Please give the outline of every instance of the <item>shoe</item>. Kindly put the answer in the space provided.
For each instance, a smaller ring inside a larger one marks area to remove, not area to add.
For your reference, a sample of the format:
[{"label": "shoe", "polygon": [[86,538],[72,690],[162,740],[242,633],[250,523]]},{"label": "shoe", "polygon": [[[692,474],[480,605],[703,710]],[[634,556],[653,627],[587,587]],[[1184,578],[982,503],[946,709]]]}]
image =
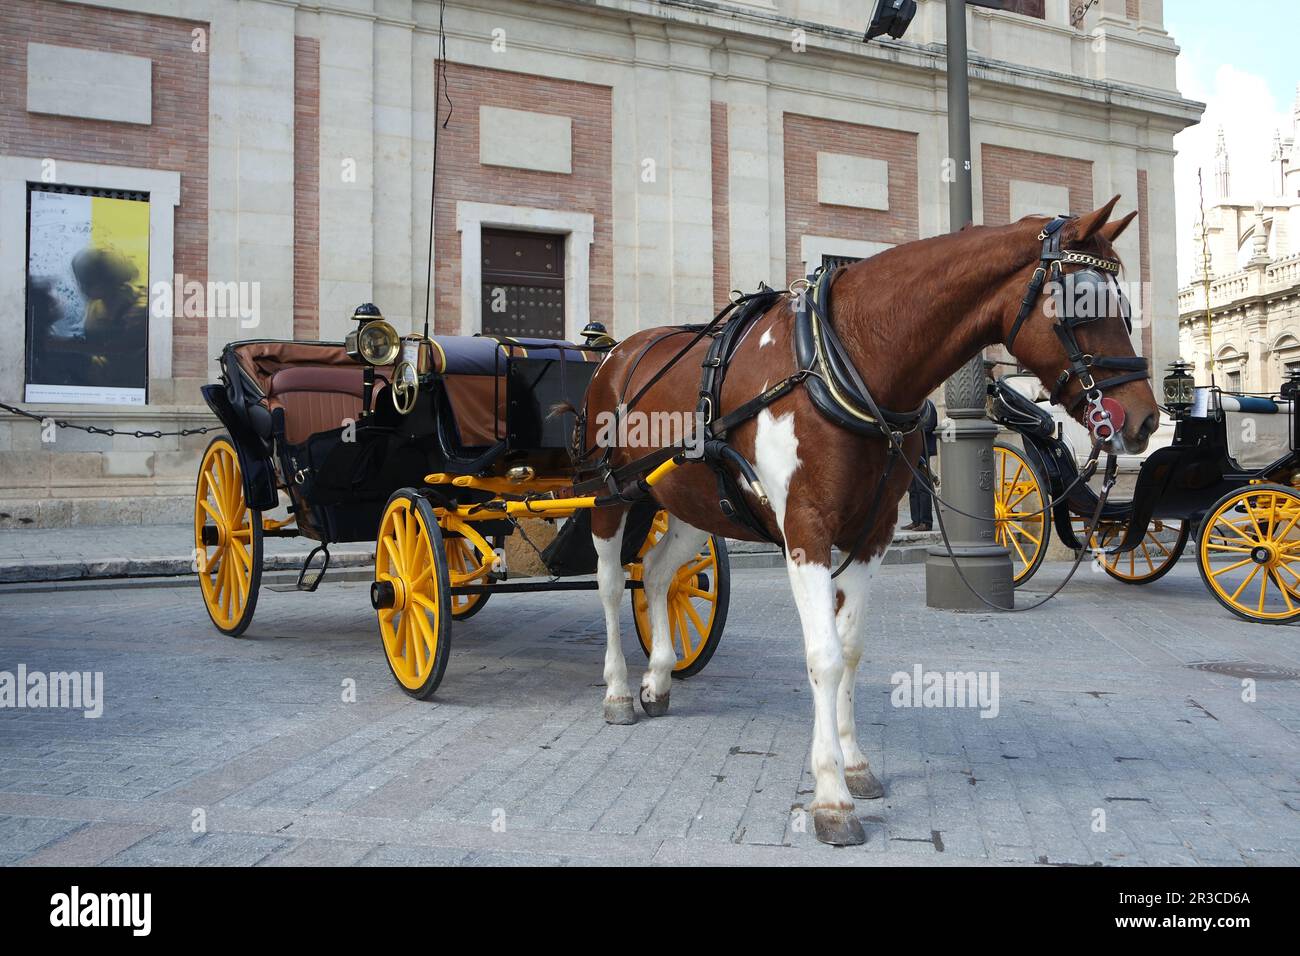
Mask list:
[{"label": "shoe", "polygon": [[918,526],[918,522],[913,522],[909,524],[899,529],[899,530],[904,531],[913,531],[917,530]]},{"label": "shoe", "polygon": [[912,530],[923,532],[929,532],[933,530],[931,524],[927,523],[918,523]]}]

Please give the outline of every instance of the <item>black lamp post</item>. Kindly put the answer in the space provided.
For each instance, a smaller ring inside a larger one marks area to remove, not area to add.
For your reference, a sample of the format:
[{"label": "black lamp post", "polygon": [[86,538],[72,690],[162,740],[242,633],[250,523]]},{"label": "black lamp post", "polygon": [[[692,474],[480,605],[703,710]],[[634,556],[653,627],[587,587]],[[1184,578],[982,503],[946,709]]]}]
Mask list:
[{"label": "black lamp post", "polygon": [[[926,561],[926,594],[927,606],[955,610],[984,610],[989,603],[1006,609],[1015,605],[1011,562],[1006,548],[997,543],[994,503],[995,470],[992,444],[998,429],[986,416],[986,375],[982,355],[976,355],[945,383],[945,407],[953,428],[939,449],[944,497],[954,506],[943,514],[953,557],[960,561],[965,581],[954,569],[947,549],[931,548]],[[972,171],[966,8],[966,0],[947,0],[946,69],[949,162],[952,168],[949,199],[951,231],[956,232],[973,220]],[[917,9],[914,0],[879,0],[864,40],[887,34],[896,39],[902,37]],[[971,0],[983,6],[1001,6],[1000,0]]]}]

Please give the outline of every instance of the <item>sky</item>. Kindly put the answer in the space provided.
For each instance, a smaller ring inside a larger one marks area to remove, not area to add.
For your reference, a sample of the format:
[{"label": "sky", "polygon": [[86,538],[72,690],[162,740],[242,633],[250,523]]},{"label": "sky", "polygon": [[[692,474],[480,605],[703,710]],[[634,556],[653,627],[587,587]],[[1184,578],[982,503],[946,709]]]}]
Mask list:
[{"label": "sky", "polygon": [[1292,133],[1292,111],[1300,81],[1300,1],[1286,0],[1164,0],[1165,27],[1182,49],[1177,63],[1179,89],[1185,97],[1207,104],[1202,122],[1176,135],[1174,143],[1178,153],[1175,172],[1180,284],[1190,278],[1195,255],[1192,229],[1198,215],[1197,167],[1203,168],[1207,206],[1215,199],[1214,152],[1218,128],[1222,125],[1229,150],[1232,194],[1252,200],[1271,194],[1268,161],[1274,130],[1281,129],[1284,138]]}]

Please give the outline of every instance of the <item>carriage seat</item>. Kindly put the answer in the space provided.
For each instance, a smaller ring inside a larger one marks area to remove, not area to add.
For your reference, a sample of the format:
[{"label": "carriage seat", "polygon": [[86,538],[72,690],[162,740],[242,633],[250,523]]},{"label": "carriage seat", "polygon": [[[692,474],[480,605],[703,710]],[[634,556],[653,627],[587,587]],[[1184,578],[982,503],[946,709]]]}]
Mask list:
[{"label": "carriage seat", "polygon": [[359,419],[363,405],[363,369],[359,366],[343,367],[304,366],[283,368],[271,375],[267,397],[267,407],[272,410],[279,408],[284,412],[285,440],[291,444],[299,444],[315,433],[327,431],[341,427],[346,419]]},{"label": "carriage seat", "polygon": [[508,357],[532,357],[555,358],[562,355],[566,361],[598,362],[602,355],[566,341],[534,338],[499,338],[481,336],[434,336],[434,370],[441,374],[461,446],[467,448],[480,448],[494,445],[504,436],[507,398],[506,370]]}]

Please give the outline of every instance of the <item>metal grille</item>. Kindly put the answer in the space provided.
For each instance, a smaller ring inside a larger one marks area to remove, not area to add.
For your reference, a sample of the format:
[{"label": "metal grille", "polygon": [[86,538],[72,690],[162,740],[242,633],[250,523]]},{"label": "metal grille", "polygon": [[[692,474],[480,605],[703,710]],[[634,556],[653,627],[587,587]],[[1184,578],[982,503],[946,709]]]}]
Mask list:
[{"label": "metal grille", "polygon": [[829,270],[849,265],[861,261],[861,257],[856,257],[844,255],[834,255],[826,254],[822,256],[822,269]]},{"label": "metal grille", "polygon": [[482,329],[484,333],[520,337],[563,338],[565,329],[564,237],[560,235],[484,228],[482,236]]}]

